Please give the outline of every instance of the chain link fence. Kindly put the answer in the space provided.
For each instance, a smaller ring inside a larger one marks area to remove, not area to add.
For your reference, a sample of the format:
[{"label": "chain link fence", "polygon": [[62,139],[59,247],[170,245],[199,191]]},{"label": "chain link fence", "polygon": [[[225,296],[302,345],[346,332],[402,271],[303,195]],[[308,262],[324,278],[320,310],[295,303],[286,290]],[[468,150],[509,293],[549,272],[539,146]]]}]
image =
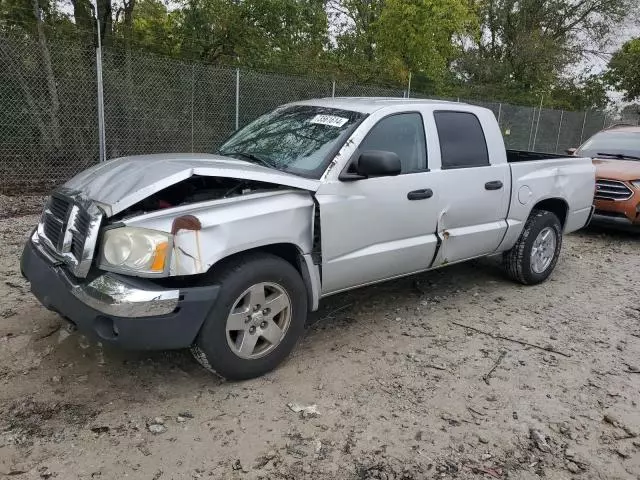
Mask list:
[{"label": "chain link fence", "polygon": [[[98,157],[98,139],[95,56],[93,52],[62,42],[49,42],[46,52],[38,42],[27,38],[9,38],[0,35],[0,192],[11,190],[39,190],[61,182],[94,163]],[[43,60],[49,56],[50,62]]]},{"label": "chain link fence", "polygon": [[[125,155],[167,152],[212,152],[236,129],[283,103],[317,97],[344,96],[379,96],[428,98],[419,92],[408,92],[404,87],[392,88],[330,80],[320,77],[287,75],[220,67],[116,48],[107,48],[102,53],[106,157],[113,158]],[[17,37],[0,34],[0,193],[46,191],[99,160],[97,80],[95,49],[81,46],[80,42],[52,40],[45,44],[23,36]],[[517,106],[496,102],[469,101],[492,110],[498,119],[508,148],[555,153],[574,147],[609,123],[603,112],[573,112]]]}]

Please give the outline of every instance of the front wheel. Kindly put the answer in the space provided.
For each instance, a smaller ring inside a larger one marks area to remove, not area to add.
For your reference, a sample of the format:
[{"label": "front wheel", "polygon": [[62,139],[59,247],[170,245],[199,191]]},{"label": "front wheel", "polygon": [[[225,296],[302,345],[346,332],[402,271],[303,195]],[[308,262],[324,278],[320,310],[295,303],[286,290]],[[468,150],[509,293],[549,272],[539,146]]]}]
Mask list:
[{"label": "front wheel", "polygon": [[506,270],[511,278],[525,285],[531,285],[539,283],[547,279],[555,267],[561,250],[562,240],[562,228],[558,217],[552,212],[534,209],[531,213],[517,242],[512,249],[506,252],[503,257]]},{"label": "front wheel", "polygon": [[287,357],[303,333],[307,311],[307,295],[304,283],[298,271],[289,263],[281,258],[268,254],[249,254],[229,263],[216,272],[216,281],[221,287],[216,303],[206,320],[192,348],[193,355],[204,367],[225,378],[232,380],[239,380],[257,377],[273,369]]}]

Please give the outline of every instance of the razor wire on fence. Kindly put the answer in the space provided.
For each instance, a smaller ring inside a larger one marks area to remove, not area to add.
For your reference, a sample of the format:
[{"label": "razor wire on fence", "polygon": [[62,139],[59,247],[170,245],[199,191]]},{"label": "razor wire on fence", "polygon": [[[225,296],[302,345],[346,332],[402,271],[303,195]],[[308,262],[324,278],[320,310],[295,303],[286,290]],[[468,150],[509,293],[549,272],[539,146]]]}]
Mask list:
[{"label": "razor wire on fence", "polygon": [[[369,96],[435,98],[403,87],[394,88],[331,80],[321,77],[287,75],[216,66],[111,47],[103,50],[101,63],[104,97],[105,155],[107,159],[128,155],[169,152],[213,152],[235,130],[275,107],[284,103],[318,97],[345,96]],[[48,46],[50,62],[46,62],[42,44],[30,38],[0,35],[0,193],[47,190],[99,161],[98,81],[95,50],[70,41],[50,40]],[[609,120],[603,112],[575,112],[511,105],[497,102],[472,100],[467,102],[491,109],[498,119],[507,148],[555,153],[577,146],[584,140],[607,125]]]}]

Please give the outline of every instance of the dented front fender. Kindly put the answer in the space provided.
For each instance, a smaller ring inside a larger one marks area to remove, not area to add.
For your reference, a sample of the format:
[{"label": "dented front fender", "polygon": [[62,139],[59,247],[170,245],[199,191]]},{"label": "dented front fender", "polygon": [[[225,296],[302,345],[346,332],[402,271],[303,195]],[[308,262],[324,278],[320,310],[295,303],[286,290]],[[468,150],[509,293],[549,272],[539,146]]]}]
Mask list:
[{"label": "dented front fender", "polygon": [[[216,200],[161,210],[123,220],[124,225],[152,229],[171,233],[174,230],[174,244],[169,276],[191,275],[207,272],[212,266],[222,259],[234,254],[272,244],[290,244],[295,246],[303,256],[312,252],[312,228],[314,208],[314,203],[310,192],[291,190],[281,190],[270,192],[256,193],[239,197]],[[199,224],[191,219],[182,226],[176,224],[175,220],[182,217],[195,217]]]}]

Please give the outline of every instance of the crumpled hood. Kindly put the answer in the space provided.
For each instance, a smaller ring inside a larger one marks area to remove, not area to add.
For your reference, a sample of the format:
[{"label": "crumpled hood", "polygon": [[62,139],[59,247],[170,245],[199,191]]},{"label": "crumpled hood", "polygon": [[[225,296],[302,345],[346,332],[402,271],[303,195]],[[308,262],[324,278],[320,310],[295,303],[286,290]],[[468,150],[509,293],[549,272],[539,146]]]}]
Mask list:
[{"label": "crumpled hood", "polygon": [[101,204],[108,216],[114,215],[155,193],[161,190],[195,175],[232,178],[258,181],[311,191],[316,191],[320,183],[319,181],[290,174],[228,157],[208,154],[155,154],[119,158],[96,165],[80,173],[67,182],[64,186],[69,189],[79,191],[88,198]]},{"label": "crumpled hood", "polygon": [[596,167],[596,175],[598,178],[602,178],[626,181],[636,180],[640,179],[640,161],[630,160],[604,159],[594,159],[593,163]]}]

